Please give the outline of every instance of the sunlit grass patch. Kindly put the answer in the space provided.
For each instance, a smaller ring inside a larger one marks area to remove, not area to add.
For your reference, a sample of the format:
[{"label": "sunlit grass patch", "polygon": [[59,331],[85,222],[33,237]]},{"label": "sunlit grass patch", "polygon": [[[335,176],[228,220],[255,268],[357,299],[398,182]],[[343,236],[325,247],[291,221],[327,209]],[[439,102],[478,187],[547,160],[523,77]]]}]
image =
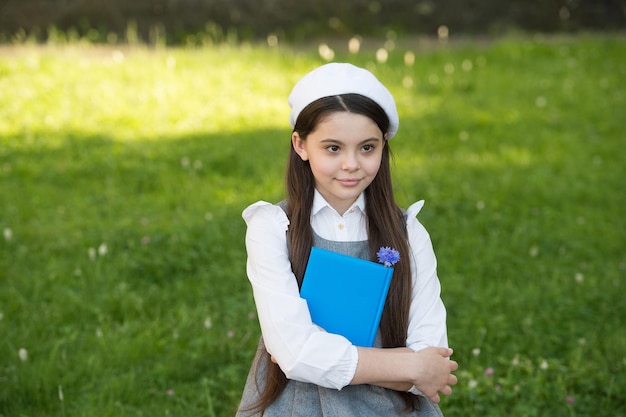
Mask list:
[{"label": "sunlit grass patch", "polygon": [[[75,131],[87,135],[104,134],[116,139],[132,139],[221,132],[235,132],[252,128],[266,129],[285,126],[281,115],[284,108],[283,97],[287,95],[293,79],[293,73],[288,66],[279,64],[282,59],[280,53],[249,48],[236,48],[224,47],[214,49],[149,50],[138,48],[76,48],[44,49],[25,46],[23,51],[10,54],[5,53],[4,66],[11,76],[2,78],[1,98],[4,103],[0,126],[5,133],[25,136],[27,140],[36,141],[39,134],[60,131]],[[273,54],[275,58],[265,59]]]}]

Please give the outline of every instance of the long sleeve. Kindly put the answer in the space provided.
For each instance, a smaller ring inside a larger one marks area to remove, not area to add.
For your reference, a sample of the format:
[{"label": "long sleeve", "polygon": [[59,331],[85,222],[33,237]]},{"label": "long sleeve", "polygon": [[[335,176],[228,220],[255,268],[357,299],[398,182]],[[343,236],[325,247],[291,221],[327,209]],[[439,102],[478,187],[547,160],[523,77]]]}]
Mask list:
[{"label": "long sleeve", "polygon": [[411,266],[413,277],[413,288],[407,342],[407,346],[416,351],[432,346],[448,346],[446,323],[446,310],[440,296],[441,288],[436,269],[437,263],[429,234],[423,226],[416,218],[424,203],[420,201],[412,205],[407,211],[407,226],[412,257]]},{"label": "long sleeve", "polygon": [[306,301],[300,298],[296,280],[291,268],[287,246],[286,235],[289,221],[282,209],[267,202],[257,202],[244,210],[243,217],[247,224],[246,247],[248,255],[247,266],[247,274],[252,287],[262,333],[266,347],[289,379],[312,383],[329,388],[340,389],[349,384],[353,377],[357,366],[358,356],[356,348],[344,337],[328,333],[320,329],[312,323]]}]

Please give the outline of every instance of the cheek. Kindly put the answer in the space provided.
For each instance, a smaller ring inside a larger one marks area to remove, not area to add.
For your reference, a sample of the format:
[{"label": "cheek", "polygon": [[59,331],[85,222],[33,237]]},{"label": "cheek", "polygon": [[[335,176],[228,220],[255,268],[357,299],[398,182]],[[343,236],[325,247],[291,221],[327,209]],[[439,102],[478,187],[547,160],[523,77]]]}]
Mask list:
[{"label": "cheek", "polygon": [[381,164],[381,159],[379,158],[375,158],[377,159],[372,159],[367,161],[363,166],[363,168],[367,173],[367,174],[371,176],[375,176],[378,172],[380,168]]},{"label": "cheek", "polygon": [[324,176],[328,176],[332,174],[333,170],[329,163],[323,163],[316,158],[309,159],[310,168],[315,178],[320,178]]}]

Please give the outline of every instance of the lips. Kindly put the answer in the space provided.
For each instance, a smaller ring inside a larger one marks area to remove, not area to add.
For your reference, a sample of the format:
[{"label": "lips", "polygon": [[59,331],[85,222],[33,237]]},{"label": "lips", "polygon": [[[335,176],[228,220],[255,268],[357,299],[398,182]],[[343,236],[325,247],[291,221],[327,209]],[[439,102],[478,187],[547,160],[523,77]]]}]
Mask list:
[{"label": "lips", "polygon": [[337,179],[338,182],[342,185],[347,187],[351,187],[355,186],[359,184],[361,180],[359,179]]}]

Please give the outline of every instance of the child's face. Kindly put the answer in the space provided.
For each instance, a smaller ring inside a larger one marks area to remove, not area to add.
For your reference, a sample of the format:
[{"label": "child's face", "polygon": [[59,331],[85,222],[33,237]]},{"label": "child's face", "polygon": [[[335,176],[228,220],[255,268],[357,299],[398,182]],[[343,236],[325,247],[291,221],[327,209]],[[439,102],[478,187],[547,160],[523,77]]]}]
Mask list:
[{"label": "child's face", "polygon": [[308,160],[314,177],[316,188],[339,214],[345,213],[358,197],[369,185],[377,175],[381,162],[384,140],[382,132],[372,120],[365,116],[347,112],[337,112],[328,116],[320,122],[315,130],[304,141],[295,131],[292,137],[292,143],[295,150],[304,161]]}]

